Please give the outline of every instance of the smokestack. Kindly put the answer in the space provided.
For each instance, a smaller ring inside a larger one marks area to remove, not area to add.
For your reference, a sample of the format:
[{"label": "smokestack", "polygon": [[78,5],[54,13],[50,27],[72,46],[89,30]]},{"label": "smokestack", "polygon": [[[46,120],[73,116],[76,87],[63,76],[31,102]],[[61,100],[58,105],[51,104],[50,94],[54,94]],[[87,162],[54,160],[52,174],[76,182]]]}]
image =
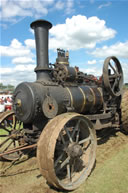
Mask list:
[{"label": "smokestack", "polygon": [[48,31],[52,26],[53,25],[49,22],[45,20],[37,20],[33,22],[32,22],[30,26],[33,30],[34,28],[35,35],[36,47],[37,63],[37,68],[36,66],[35,71],[37,75],[37,80],[44,79],[45,79],[45,80],[49,78],[48,70],[49,72],[50,68],[49,70],[49,65],[48,48]]}]

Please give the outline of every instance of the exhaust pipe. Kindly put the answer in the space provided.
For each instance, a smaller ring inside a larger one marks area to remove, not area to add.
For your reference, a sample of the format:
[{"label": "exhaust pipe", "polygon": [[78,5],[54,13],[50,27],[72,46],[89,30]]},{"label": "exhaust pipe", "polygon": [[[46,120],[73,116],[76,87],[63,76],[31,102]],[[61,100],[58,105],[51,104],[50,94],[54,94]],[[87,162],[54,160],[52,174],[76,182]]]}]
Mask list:
[{"label": "exhaust pipe", "polygon": [[43,79],[48,80],[50,78],[49,75],[48,71],[50,71],[49,66],[48,48],[48,31],[52,26],[53,25],[49,22],[45,20],[37,20],[33,22],[30,25],[31,28],[34,29],[35,35],[36,48],[37,64],[37,68],[36,66],[35,71],[37,75],[37,80],[39,80]]}]

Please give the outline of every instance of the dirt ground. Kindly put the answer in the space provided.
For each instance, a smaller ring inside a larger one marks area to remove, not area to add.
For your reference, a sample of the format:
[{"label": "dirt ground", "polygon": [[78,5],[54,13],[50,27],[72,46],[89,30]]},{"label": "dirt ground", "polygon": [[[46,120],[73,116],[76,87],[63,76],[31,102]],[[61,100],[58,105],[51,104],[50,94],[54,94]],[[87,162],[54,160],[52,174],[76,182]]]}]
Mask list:
[{"label": "dirt ground", "polygon": [[[11,164],[10,162],[6,162],[0,161],[0,175],[1,173],[0,182],[0,193],[52,193],[61,192],[61,191],[56,190],[49,187],[49,186],[43,177],[40,175],[40,171],[39,171],[37,162],[36,157],[33,157],[25,161],[21,161],[20,163]],[[98,143],[97,147],[96,166],[94,167],[102,167],[105,161],[106,160],[111,158],[121,149],[123,149],[124,145],[128,144],[128,135],[127,135],[123,132],[119,130],[114,130],[109,128],[107,132],[103,130],[99,132],[98,131],[97,143]],[[77,193],[80,192],[78,188],[77,190],[73,191],[73,193]],[[3,172],[9,165],[10,167],[4,172]],[[91,178],[91,174],[90,177],[88,178]]]}]

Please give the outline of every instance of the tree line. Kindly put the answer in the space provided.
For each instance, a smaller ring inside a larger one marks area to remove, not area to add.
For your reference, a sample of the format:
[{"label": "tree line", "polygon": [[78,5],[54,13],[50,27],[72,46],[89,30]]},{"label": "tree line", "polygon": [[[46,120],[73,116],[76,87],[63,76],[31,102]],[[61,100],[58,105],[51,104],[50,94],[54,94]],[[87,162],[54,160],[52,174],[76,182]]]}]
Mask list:
[{"label": "tree line", "polygon": [[15,86],[10,84],[6,85],[5,85],[2,83],[0,83],[0,90],[5,91],[3,90],[14,91],[15,87]]}]

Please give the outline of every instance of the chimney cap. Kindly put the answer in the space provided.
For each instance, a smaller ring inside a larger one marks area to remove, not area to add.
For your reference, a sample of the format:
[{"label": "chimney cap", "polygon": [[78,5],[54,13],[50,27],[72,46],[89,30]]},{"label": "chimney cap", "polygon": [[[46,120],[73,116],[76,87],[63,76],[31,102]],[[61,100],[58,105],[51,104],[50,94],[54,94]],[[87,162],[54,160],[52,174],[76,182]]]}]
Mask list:
[{"label": "chimney cap", "polygon": [[53,28],[52,27],[52,23],[48,22],[50,21],[39,19],[41,20],[37,20],[31,23],[30,26],[33,30],[35,27],[47,27],[47,29]]}]

